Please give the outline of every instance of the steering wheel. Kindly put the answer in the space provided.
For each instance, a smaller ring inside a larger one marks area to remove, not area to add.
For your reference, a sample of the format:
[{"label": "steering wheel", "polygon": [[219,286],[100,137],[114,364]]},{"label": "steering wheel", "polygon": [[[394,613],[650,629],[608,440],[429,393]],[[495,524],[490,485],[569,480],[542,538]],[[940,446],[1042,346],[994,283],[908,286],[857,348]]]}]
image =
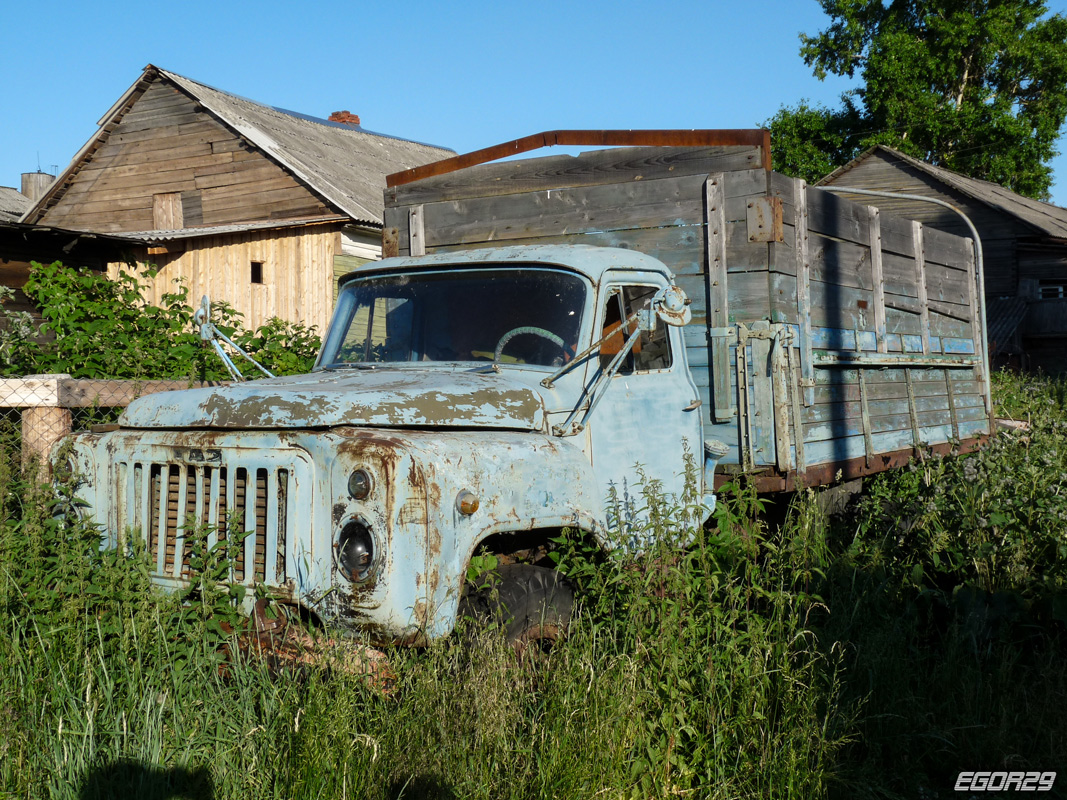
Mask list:
[{"label": "steering wheel", "polygon": [[548,340],[565,352],[569,351],[562,338],[551,332],[542,328],[531,326],[525,326],[512,329],[503,335],[499,340],[496,346],[493,360],[494,364],[498,362],[504,348],[509,341],[516,336],[524,334],[531,334],[539,336]]}]

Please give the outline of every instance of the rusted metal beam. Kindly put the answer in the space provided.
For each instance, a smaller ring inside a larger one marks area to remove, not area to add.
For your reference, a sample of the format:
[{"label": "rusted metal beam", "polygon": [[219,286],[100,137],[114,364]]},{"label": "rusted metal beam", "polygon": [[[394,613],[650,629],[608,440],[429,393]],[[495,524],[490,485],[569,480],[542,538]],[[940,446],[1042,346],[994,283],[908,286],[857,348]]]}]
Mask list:
[{"label": "rusted metal beam", "polygon": [[542,132],[386,176],[387,187],[393,187],[532,151],[544,147],[557,146],[606,146],[695,147],[724,146],[757,146],[762,148],[762,167],[771,170],[770,131],[763,129],[699,129],[695,130],[561,130]]},{"label": "rusted metal beam", "polygon": [[[914,457],[915,449],[911,447],[897,451],[875,454],[869,466],[865,455],[845,461],[838,461],[814,466],[804,471],[799,480],[795,471],[784,474],[776,470],[769,470],[749,476],[759,493],[795,491],[800,488],[822,486],[862,477],[905,465]],[[964,440],[957,444],[950,442],[932,445],[928,452],[937,455],[948,455],[954,452],[967,453],[975,451],[986,443],[990,437],[984,435]],[[736,475],[717,473],[715,477],[716,490],[726,483],[737,479]]]}]

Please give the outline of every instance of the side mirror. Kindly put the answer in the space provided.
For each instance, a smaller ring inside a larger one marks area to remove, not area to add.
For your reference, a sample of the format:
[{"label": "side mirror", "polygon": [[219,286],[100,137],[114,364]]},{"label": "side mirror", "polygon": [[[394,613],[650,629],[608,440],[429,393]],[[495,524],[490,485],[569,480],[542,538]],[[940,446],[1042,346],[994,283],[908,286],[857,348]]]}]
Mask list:
[{"label": "side mirror", "polygon": [[667,325],[679,327],[686,325],[691,321],[692,315],[690,307],[691,301],[680,287],[672,285],[658,293],[651,303],[657,317]]}]

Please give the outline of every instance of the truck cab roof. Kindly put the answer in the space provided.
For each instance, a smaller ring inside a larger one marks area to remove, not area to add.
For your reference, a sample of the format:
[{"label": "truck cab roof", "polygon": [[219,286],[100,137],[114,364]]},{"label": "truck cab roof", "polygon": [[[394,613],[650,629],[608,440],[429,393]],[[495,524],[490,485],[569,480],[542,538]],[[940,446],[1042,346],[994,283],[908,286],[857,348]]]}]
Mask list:
[{"label": "truck cab roof", "polygon": [[422,256],[404,256],[388,258],[350,274],[342,279],[342,284],[366,275],[415,269],[432,269],[447,265],[476,267],[485,264],[525,264],[554,265],[570,269],[588,277],[596,286],[608,270],[619,269],[660,273],[669,281],[674,276],[660,260],[634,250],[586,245],[527,245],[440,252]]}]

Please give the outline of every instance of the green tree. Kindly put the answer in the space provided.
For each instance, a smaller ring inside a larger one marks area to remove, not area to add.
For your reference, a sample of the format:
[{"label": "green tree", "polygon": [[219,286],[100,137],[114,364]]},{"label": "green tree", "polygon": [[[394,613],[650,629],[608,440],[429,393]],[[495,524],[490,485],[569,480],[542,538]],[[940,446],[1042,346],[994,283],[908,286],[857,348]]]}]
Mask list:
[{"label": "green tree", "polygon": [[817,0],[832,21],[827,29],[815,36],[802,35],[801,55],[820,80],[828,74],[861,78],[861,85],[843,95],[841,109],[811,108],[805,103],[783,108],[768,122],[780,156],[775,167],[810,180],[823,176],[815,170],[842,165],[869,147],[881,143],[933,164],[999,184],[1026,195],[1045,199],[1051,182],[1050,161],[1067,112],[1067,20],[1061,14],[1049,15],[1045,0]]}]

